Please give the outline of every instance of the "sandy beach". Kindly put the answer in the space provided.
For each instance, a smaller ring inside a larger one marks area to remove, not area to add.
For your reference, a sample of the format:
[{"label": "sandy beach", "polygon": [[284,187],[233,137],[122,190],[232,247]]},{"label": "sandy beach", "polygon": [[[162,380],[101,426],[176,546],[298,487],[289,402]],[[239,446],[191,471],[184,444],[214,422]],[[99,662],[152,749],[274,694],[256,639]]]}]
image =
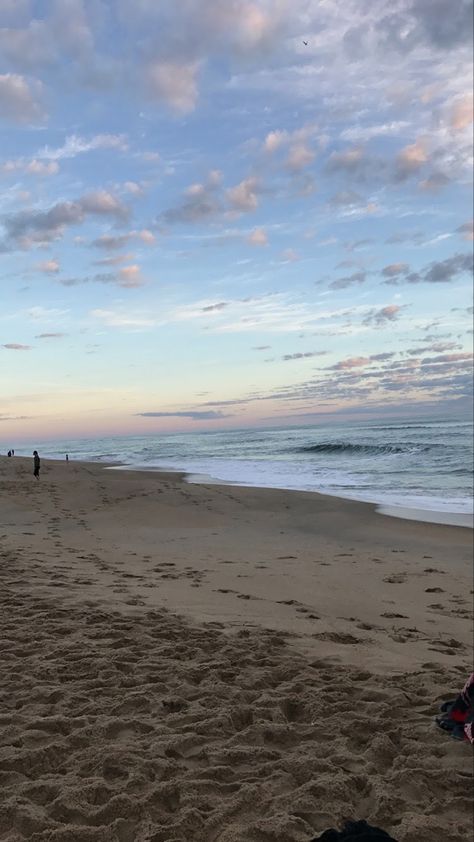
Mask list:
[{"label": "sandy beach", "polygon": [[0,701],[0,840],[15,842],[304,842],[346,818],[364,818],[392,833],[399,842],[464,842],[472,836],[472,749],[445,736],[432,722],[440,700],[456,694],[472,667],[472,529],[402,520],[376,513],[372,505],[307,493],[186,483],[182,475],[111,470],[96,464],[43,461],[40,481],[32,477],[32,460],[0,457]]}]

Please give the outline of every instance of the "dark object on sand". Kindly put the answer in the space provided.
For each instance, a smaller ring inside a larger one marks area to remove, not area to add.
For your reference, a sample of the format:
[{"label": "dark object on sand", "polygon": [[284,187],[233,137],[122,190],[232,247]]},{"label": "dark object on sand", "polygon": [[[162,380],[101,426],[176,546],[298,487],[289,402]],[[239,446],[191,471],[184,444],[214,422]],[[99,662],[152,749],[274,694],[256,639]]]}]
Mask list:
[{"label": "dark object on sand", "polygon": [[330,829],[324,831],[322,835],[314,838],[310,842],[398,842],[384,830],[368,825],[366,821],[347,821],[341,831]]},{"label": "dark object on sand", "polygon": [[474,672],[468,678],[465,685],[456,699],[446,701],[441,704],[440,709],[441,715],[435,719],[437,725],[454,739],[462,741],[467,741],[474,745],[474,735],[473,731],[474,721]]},{"label": "dark object on sand", "polygon": [[33,451],[34,463],[34,475],[36,479],[39,479],[40,467],[40,458],[37,451],[35,451],[37,450]]}]

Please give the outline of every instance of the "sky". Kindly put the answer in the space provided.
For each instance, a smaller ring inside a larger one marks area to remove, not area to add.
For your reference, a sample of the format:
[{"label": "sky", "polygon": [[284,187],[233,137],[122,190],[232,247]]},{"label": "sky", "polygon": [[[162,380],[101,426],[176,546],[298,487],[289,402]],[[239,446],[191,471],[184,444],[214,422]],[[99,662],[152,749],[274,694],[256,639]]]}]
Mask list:
[{"label": "sky", "polygon": [[470,409],[472,389],[472,4],[466,0],[189,0],[0,0],[0,442],[9,447],[22,440],[318,423],[415,415],[456,417]]}]

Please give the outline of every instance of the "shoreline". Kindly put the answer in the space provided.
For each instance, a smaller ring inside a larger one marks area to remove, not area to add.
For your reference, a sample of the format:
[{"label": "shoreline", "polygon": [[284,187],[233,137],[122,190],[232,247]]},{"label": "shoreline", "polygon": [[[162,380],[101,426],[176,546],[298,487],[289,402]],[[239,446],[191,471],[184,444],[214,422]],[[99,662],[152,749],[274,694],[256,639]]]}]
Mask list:
[{"label": "shoreline", "polygon": [[[235,488],[241,488],[259,491],[275,491],[291,494],[306,494],[337,499],[348,503],[363,504],[371,507],[375,513],[383,516],[429,524],[437,524],[443,526],[453,526],[459,528],[474,530],[474,513],[464,512],[453,512],[449,510],[435,510],[367,500],[314,490],[276,487],[272,486],[259,486],[217,479],[209,475],[198,475],[178,469],[159,467],[136,466],[117,462],[107,462],[99,460],[80,460],[70,459],[69,464],[98,466],[106,470],[143,474],[149,474],[175,477],[191,485],[211,486]],[[65,460],[42,457],[43,463],[66,464]],[[13,456],[13,460],[24,460],[29,463],[31,457],[19,456]]]},{"label": "shoreline", "polygon": [[[168,468],[136,466],[123,464],[104,465],[105,469],[127,471],[140,473],[173,474],[180,475],[188,484],[209,485],[214,485],[222,487],[234,487],[251,489],[280,491],[290,493],[302,493],[313,494],[323,497],[330,497],[349,502],[362,503],[373,506],[375,512],[382,515],[407,520],[414,520],[419,522],[453,526],[463,528],[474,529],[474,513],[466,512],[453,512],[449,510],[436,510],[372,501],[314,490],[251,485],[244,483],[220,480],[209,475],[199,475],[176,469],[176,471]],[[89,464],[105,464],[98,462],[92,462]]]}]

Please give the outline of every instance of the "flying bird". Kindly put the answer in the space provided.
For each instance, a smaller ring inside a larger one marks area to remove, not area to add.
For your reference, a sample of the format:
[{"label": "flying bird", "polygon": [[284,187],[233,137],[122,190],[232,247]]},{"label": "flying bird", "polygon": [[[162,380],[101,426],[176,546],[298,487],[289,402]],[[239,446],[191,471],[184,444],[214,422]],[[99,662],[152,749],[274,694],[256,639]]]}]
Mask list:
[{"label": "flying bird", "polygon": [[302,43],[306,46],[308,46],[308,42],[303,40]]}]

